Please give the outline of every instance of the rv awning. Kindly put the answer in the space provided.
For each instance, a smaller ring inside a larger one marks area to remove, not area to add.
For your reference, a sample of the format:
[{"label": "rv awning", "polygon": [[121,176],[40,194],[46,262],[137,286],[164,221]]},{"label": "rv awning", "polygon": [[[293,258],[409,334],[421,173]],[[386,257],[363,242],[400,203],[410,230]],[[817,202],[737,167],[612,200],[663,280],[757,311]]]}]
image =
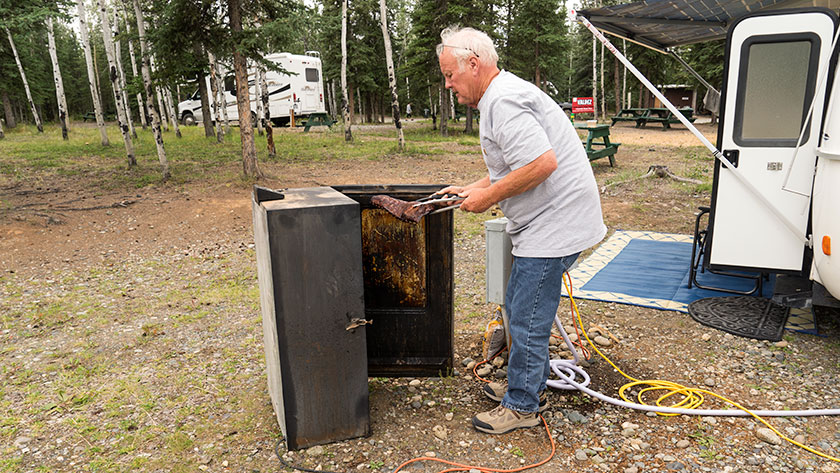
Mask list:
[{"label": "rv awning", "polygon": [[816,6],[827,7],[836,11],[840,6],[840,0],[647,0],[639,2],[606,7],[580,10],[577,13],[585,17],[599,30],[643,45],[664,53],[670,47],[724,38],[729,25],[735,20],[749,13],[765,10]]}]

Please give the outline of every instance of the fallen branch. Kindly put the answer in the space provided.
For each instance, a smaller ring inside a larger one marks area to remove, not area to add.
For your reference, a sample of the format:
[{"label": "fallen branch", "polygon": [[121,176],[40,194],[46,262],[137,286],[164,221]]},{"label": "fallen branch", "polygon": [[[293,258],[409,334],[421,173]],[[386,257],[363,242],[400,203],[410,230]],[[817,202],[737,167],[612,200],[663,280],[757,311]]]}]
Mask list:
[{"label": "fallen branch", "polygon": [[[0,211],[11,212],[25,210],[29,210],[34,212],[45,211],[52,211],[56,212],[61,211],[82,211],[97,210],[115,208],[125,208],[137,202],[134,200],[124,200],[110,204],[85,207],[71,207],[64,205],[54,205],[42,203],[29,203],[14,207],[0,209]],[[66,203],[76,201],[73,200]]]},{"label": "fallen branch", "polygon": [[613,186],[626,183],[653,176],[663,178],[667,177],[682,182],[694,184],[700,184],[703,182],[699,180],[681,177],[672,173],[667,166],[661,165],[651,165],[646,174],[625,180],[604,185],[601,189],[601,193],[605,193],[607,188]]}]

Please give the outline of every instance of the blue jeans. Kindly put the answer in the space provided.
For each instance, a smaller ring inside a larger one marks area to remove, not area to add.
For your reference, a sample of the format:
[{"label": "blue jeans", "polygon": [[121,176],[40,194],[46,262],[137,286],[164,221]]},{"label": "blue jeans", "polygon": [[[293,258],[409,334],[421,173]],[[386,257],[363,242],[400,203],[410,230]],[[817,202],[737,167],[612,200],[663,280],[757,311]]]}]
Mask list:
[{"label": "blue jeans", "polygon": [[509,281],[505,297],[506,308],[508,315],[511,340],[507,374],[508,378],[508,388],[501,404],[507,408],[526,413],[537,412],[539,405],[539,395],[546,387],[546,382],[550,373],[549,342],[551,331],[561,295],[564,273],[574,262],[580,253],[557,258],[540,258],[514,257]]}]

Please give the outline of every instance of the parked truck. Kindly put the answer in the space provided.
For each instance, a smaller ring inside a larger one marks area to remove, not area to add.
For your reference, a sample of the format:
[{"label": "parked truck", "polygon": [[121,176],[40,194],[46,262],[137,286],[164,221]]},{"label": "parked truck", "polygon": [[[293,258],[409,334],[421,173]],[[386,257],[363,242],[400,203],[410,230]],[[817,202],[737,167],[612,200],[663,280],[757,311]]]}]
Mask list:
[{"label": "parked truck", "polygon": [[[280,126],[289,125],[292,114],[297,118],[304,118],[316,113],[326,113],[321,60],[318,52],[310,51],[302,55],[287,53],[269,54],[265,59],[278,65],[289,74],[285,74],[266,69],[266,82],[268,91],[270,116],[273,123]],[[197,89],[188,99],[178,104],[179,118],[184,125],[193,125],[203,121],[199,91]],[[233,70],[223,70],[224,94],[228,119],[237,123],[239,118]],[[252,123],[256,123],[257,97],[256,93],[257,69],[249,66],[248,77]],[[209,75],[207,80],[207,91],[211,90]]]}]

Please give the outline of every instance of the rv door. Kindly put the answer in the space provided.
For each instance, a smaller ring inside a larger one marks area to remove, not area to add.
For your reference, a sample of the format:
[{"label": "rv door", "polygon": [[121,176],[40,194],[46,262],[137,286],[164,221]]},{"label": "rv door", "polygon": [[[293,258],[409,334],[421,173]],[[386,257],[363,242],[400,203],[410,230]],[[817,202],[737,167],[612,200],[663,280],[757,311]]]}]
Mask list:
[{"label": "rv door", "polygon": [[[837,18],[830,10],[810,8],[793,11],[762,13],[742,18],[731,27],[727,42],[727,59],[717,147],[737,168],[800,231],[798,235],[737,180],[731,171],[716,160],[707,264],[713,269],[743,269],[781,273],[802,274],[806,261],[803,240],[808,228],[811,189],[825,99],[826,73],[831,54],[830,49]],[[803,124],[805,128],[800,150],[795,152]],[[812,100],[814,104],[813,120],[806,120]]]},{"label": "rv door", "polygon": [[302,90],[303,100],[302,110],[305,112],[313,112],[317,111],[319,104],[319,85],[321,80],[319,68],[307,66],[304,71],[304,85]]}]

